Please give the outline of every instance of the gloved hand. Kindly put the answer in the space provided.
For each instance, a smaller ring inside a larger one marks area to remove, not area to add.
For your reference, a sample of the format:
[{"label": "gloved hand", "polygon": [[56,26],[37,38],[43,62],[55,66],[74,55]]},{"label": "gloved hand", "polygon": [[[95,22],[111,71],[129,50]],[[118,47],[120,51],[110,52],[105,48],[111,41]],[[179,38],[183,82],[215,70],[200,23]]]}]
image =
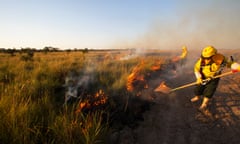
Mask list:
[{"label": "gloved hand", "polygon": [[196,83],[198,84],[202,84],[203,82],[202,78],[197,78]]},{"label": "gloved hand", "polygon": [[201,81],[203,82],[200,84],[205,85],[213,79],[213,78],[210,77]]},{"label": "gloved hand", "polygon": [[232,62],[231,68],[233,73],[238,72],[240,72],[240,64],[239,64],[235,62],[233,64]]}]

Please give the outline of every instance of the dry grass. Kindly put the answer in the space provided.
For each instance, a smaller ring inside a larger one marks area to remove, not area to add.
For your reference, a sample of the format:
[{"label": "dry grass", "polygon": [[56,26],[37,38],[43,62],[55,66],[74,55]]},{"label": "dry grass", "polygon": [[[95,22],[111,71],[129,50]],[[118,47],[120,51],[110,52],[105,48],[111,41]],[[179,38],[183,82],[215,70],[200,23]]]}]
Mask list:
[{"label": "dry grass", "polygon": [[[55,52],[47,53],[35,52],[32,59],[20,59],[24,54],[16,53],[15,57],[5,54],[0,54],[0,120],[0,143],[103,143],[107,134],[108,124],[108,119],[107,115],[114,110],[118,109],[122,110],[126,100],[126,86],[128,75],[130,75],[135,66],[144,61],[141,73],[145,74],[149,73],[154,65],[159,65],[165,62],[166,56],[150,56],[142,58],[137,57],[125,60],[119,60],[119,58],[127,54],[120,52],[111,53],[107,52],[89,52],[85,53],[79,52]],[[86,89],[83,95],[88,98],[100,90],[103,90],[109,98],[106,106],[98,110],[96,108],[92,111],[84,111],[80,113],[75,113],[78,106],[77,102],[69,105],[63,108],[65,90],[64,86],[65,79],[69,72],[75,72],[79,78],[86,73],[90,73],[95,78]]]},{"label": "dry grass", "polygon": [[[58,53],[50,53],[46,54],[42,53],[35,53],[34,59],[25,61],[21,59],[22,54],[17,54],[16,56],[12,56],[5,54],[1,54],[0,74],[0,120],[1,118],[0,127],[0,143],[53,143],[60,142],[67,137],[65,143],[76,143],[81,140],[88,139],[97,134],[91,133],[82,139],[81,135],[84,136],[82,132],[84,128],[86,130],[81,123],[88,122],[95,126],[97,125],[96,129],[104,135],[100,129],[105,126],[99,124],[101,122],[101,114],[94,113],[91,117],[87,117],[87,121],[82,118],[77,120],[80,124],[77,129],[72,129],[72,125],[77,119],[67,115],[71,112],[74,116],[74,109],[66,111],[61,111],[65,89],[61,86],[64,84],[64,80],[68,72],[73,71],[80,72],[85,63],[85,55],[79,52],[69,53],[56,52]],[[58,122],[62,129],[55,129]],[[79,134],[79,137],[73,137],[71,136]],[[94,129],[94,127],[87,127],[89,128]],[[62,136],[57,134],[62,133]],[[60,124],[59,121],[64,122]]]}]

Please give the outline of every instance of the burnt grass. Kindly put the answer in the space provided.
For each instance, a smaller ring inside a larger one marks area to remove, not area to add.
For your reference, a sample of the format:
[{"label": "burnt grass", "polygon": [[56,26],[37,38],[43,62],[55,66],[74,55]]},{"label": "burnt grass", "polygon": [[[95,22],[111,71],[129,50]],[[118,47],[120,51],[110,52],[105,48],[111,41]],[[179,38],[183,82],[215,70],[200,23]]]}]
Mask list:
[{"label": "burnt grass", "polygon": [[[133,83],[134,87],[134,92],[129,92],[126,90],[119,95],[116,95],[112,97],[112,101],[115,103],[115,107],[112,107],[109,112],[110,112],[110,127],[116,130],[120,130],[124,128],[124,127],[128,127],[132,129],[134,129],[138,127],[140,122],[144,121],[144,117],[143,116],[145,112],[150,110],[150,108],[156,104],[154,100],[157,97],[155,92],[153,92],[154,88],[156,88],[159,84],[158,78],[166,80],[166,78],[164,78],[166,74],[171,75],[172,71],[176,70],[178,63],[174,63],[168,62],[170,63],[162,64],[160,69],[158,70],[152,71],[144,76],[145,81],[136,81]],[[144,84],[148,84],[149,88],[144,88]]]}]

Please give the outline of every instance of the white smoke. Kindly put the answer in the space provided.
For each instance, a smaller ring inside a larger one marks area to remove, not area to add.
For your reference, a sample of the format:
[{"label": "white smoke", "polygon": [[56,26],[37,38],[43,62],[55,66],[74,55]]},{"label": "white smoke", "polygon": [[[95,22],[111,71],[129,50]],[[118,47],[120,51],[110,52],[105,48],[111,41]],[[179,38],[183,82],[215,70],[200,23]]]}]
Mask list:
[{"label": "white smoke", "polygon": [[88,69],[86,68],[84,72],[79,77],[79,74],[73,72],[69,72],[65,79],[65,84],[63,86],[66,88],[65,97],[64,105],[66,105],[71,98],[80,99],[81,97],[80,93],[78,92],[79,88],[83,88],[83,89],[87,88],[90,83],[94,80],[94,76],[92,72],[92,69]]}]

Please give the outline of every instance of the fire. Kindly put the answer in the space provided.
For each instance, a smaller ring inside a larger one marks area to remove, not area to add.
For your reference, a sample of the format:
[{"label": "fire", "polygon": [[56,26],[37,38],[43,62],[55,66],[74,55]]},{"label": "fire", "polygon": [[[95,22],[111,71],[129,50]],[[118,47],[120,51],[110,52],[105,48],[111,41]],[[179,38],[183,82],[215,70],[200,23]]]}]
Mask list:
[{"label": "fire", "polygon": [[182,48],[182,54],[180,56],[176,56],[171,59],[172,62],[174,63],[182,61],[185,59],[186,59],[188,52],[187,48],[188,47],[184,46]]},{"label": "fire", "polygon": [[161,59],[157,60],[156,60],[154,64],[151,66],[151,70],[153,71],[157,71],[161,69],[161,64],[162,66],[163,60]]},{"label": "fire", "polygon": [[[140,96],[143,89],[148,89],[149,87],[148,82],[148,78],[154,71],[155,73],[153,74],[158,74],[155,72],[160,72],[158,71],[161,70],[167,69],[167,71],[171,70],[171,74],[175,75],[175,77],[177,73],[176,68],[179,65],[183,65],[186,59],[187,55],[188,52],[186,47],[184,45],[182,48],[182,53],[181,55],[170,58],[171,59],[167,58],[155,59],[154,63],[151,65],[150,66],[150,70],[152,70],[147,72],[149,73],[144,73],[152,61],[150,63],[146,63],[149,61],[145,60],[147,61],[142,60],[137,66],[136,65],[128,77],[126,87],[129,92],[135,92],[137,96]],[[162,82],[155,91],[166,93],[168,93],[172,90],[164,83],[166,82]],[[167,63],[167,67],[166,65]]]},{"label": "fire", "polygon": [[80,111],[84,108],[88,108],[91,107],[90,102],[89,104],[89,100],[87,100],[79,103],[79,107],[77,111],[81,112]]},{"label": "fire", "polygon": [[103,92],[104,91],[100,89],[96,94],[92,96],[93,95],[88,95],[86,99],[79,102],[79,105],[76,111],[76,113],[78,113],[82,111],[83,109],[87,109],[99,106],[106,104],[108,99],[107,95]]},{"label": "fire", "polygon": [[[127,79],[127,83],[126,85],[127,89],[129,92],[133,92],[138,87],[140,89],[148,89],[149,87],[149,85],[148,85],[146,80],[145,77],[151,75],[151,73],[144,74],[143,71],[144,71],[145,61],[142,60],[141,63],[134,67],[134,68],[131,73],[128,77]],[[161,69],[161,66],[163,62],[163,59],[157,59],[154,63],[150,68],[152,71],[157,71]],[[137,92],[139,93],[136,95],[140,95],[142,94],[138,94],[141,92]]]},{"label": "fire", "polygon": [[159,65],[153,65],[151,68],[151,70],[155,71],[160,70],[161,66]]},{"label": "fire", "polygon": [[100,89],[99,92],[96,93],[94,99],[96,99],[96,101],[92,104],[96,106],[105,104],[107,101],[108,97],[104,94],[103,90]]},{"label": "fire", "polygon": [[180,56],[176,56],[174,57],[170,60],[174,63],[178,62],[182,59],[181,58]]},{"label": "fire", "polygon": [[143,60],[140,64],[135,67],[134,68],[131,74],[128,76],[127,81],[127,86],[126,86],[128,91],[132,92],[134,90],[136,83],[140,83],[139,82],[145,86],[142,87],[146,88],[148,87],[144,78],[144,75],[140,72],[143,70],[144,62]]}]

